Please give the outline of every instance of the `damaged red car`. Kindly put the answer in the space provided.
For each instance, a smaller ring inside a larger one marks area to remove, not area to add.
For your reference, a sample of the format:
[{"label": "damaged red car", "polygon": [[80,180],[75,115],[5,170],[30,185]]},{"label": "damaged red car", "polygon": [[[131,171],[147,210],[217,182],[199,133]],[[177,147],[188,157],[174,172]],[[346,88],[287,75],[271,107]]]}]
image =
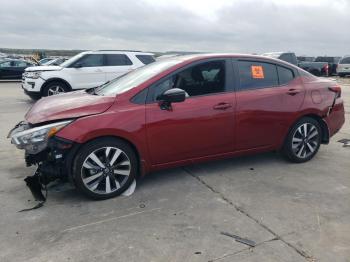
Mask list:
[{"label": "damaged red car", "polygon": [[335,82],[316,77],[297,67],[282,61],[260,56],[224,54],[195,55],[181,56],[159,61],[140,68],[99,87],[45,98],[38,101],[25,116],[25,121],[20,122],[11,132],[12,143],[25,151],[25,158],[27,165],[38,165],[36,175],[42,184],[46,184],[56,179],[69,180],[84,194],[95,199],[104,199],[117,196],[127,189],[134,179],[156,170],[212,160],[269,151],[280,151],[289,160],[298,163],[308,161],[316,155],[321,144],[327,144],[329,140],[344,124],[344,108],[341,96],[341,88]]}]

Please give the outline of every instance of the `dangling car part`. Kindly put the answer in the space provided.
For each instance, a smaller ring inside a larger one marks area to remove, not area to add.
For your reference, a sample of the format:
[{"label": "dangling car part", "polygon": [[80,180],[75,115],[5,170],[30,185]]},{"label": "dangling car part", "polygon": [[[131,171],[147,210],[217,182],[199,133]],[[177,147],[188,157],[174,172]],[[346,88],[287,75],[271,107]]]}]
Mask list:
[{"label": "dangling car part", "polygon": [[11,138],[11,143],[17,146],[17,148],[25,150],[25,157],[26,165],[29,166],[35,165],[37,167],[33,175],[25,178],[24,180],[29,188],[36,201],[45,201],[46,198],[41,191],[51,182],[57,179],[65,180],[67,178],[65,170],[64,160],[70,148],[71,150],[73,143],[53,136],[67,125],[72,122],[72,120],[68,120],[35,127],[24,121],[17,124],[8,134],[8,138]]}]

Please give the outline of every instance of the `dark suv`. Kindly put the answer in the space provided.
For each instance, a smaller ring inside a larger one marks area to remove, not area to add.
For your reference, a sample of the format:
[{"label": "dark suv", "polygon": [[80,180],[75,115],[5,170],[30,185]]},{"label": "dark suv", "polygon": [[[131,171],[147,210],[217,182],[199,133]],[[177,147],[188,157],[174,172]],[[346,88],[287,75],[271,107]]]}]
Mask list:
[{"label": "dark suv", "polygon": [[328,63],[328,72],[329,76],[338,74],[337,73],[337,67],[338,63],[341,58],[341,57],[322,56],[321,56],[317,56],[319,57],[316,57],[315,62],[324,62]]}]

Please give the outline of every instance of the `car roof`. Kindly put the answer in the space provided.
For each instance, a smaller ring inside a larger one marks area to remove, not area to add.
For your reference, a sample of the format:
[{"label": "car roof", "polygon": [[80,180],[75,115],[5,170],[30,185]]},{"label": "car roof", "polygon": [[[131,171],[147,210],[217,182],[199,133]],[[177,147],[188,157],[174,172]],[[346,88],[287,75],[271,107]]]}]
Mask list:
[{"label": "car roof", "polygon": [[260,60],[269,61],[275,63],[284,64],[290,66],[297,67],[293,65],[282,60],[260,55],[247,54],[233,53],[204,53],[202,54],[181,55],[178,56],[167,58],[166,59],[182,60],[183,62],[188,61],[194,61],[213,58],[240,58],[256,60],[256,59]]}]

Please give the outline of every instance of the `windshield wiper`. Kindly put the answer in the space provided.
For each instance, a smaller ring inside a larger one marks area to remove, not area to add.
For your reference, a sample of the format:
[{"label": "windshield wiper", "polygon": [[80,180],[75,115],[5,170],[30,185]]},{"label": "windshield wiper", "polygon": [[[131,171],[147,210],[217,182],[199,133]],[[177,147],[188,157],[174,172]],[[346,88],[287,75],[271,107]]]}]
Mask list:
[{"label": "windshield wiper", "polygon": [[101,88],[111,82],[109,81],[108,81],[103,84],[102,85],[87,89],[86,92],[93,95],[98,95],[97,92],[97,90]]}]

